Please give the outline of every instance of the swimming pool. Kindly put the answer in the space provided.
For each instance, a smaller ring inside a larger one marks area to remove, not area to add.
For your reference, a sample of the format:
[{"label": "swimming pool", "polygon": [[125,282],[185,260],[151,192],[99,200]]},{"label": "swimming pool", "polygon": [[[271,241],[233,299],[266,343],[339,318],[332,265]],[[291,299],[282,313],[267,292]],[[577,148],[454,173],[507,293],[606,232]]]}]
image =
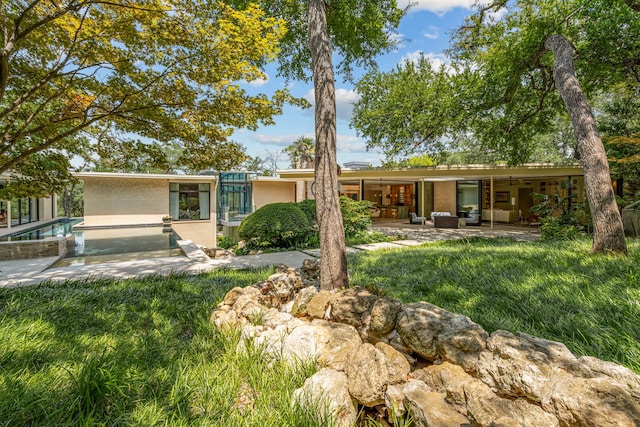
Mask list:
[{"label": "swimming pool", "polygon": [[163,257],[181,256],[182,252],[177,243],[180,238],[175,231],[165,229],[161,226],[141,227],[103,228],[74,230],[75,244],[68,252],[66,257],[58,261],[53,267],[57,267],[96,264],[97,263],[136,260]]},{"label": "swimming pool", "polygon": [[83,221],[83,218],[60,218],[55,221],[39,227],[25,230],[1,237],[0,241],[10,241],[33,240],[37,240],[52,237],[67,237],[71,235],[73,226]]}]

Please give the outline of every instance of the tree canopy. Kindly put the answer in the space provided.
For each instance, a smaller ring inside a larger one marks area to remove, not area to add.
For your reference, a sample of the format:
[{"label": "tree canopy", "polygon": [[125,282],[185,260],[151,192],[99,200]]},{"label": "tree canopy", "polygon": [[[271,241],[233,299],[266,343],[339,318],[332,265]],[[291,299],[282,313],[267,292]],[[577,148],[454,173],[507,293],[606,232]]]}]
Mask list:
[{"label": "tree canopy", "polygon": [[[389,73],[371,72],[357,83],[357,89],[361,96],[354,109],[353,126],[367,139],[370,147],[382,148],[389,157],[410,155],[416,148],[431,153],[456,150],[472,140],[477,152],[494,152],[511,165],[534,159],[540,148],[540,136],[562,130],[567,115],[553,79],[553,55],[545,49],[544,42],[550,35],[561,34],[570,40],[576,50],[575,69],[588,96],[592,98],[623,81],[636,87],[640,84],[640,20],[631,5],[633,1],[540,0],[536,1],[493,1],[468,17],[464,25],[454,33],[448,53],[452,62],[441,69],[433,69],[426,59],[401,65]],[[572,155],[572,149],[556,140],[561,152]]]},{"label": "tree canopy", "polygon": [[11,173],[15,179],[6,190],[18,194],[26,183],[32,194],[54,192],[67,178],[71,157],[80,156],[106,167],[110,164],[99,159],[113,155],[112,164],[123,166],[123,158],[140,155],[149,157],[153,165],[163,167],[162,147],[170,143],[179,153],[174,161],[193,170],[208,168],[231,161],[239,165],[244,159],[243,147],[228,139],[235,128],[256,128],[259,123],[272,123],[272,116],[280,113],[284,102],[295,102],[286,91],[279,91],[271,97],[265,95],[249,96],[238,83],[264,77],[262,66],[279,55],[279,42],[287,31],[284,19],[269,17],[255,4],[236,9],[219,2],[204,0],[126,0],[115,2],[68,0],[54,2],[6,0],[0,6],[0,173]]}]

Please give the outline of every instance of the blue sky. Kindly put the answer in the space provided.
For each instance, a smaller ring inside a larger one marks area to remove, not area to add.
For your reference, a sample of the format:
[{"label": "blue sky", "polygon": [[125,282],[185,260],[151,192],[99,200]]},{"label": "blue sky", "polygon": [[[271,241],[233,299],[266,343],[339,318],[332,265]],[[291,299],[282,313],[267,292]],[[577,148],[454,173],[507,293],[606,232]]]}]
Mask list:
[{"label": "blue sky", "polygon": [[[460,26],[465,16],[472,12],[473,0],[413,0],[414,5],[403,19],[399,28],[400,43],[394,52],[381,56],[377,60],[379,68],[387,72],[406,59],[414,59],[422,53],[436,65],[446,60],[442,52],[447,48],[451,32]],[[275,125],[261,127],[256,131],[241,130],[236,132],[232,138],[244,145],[248,155],[264,157],[269,153],[275,153],[289,145],[300,136],[314,137],[314,129],[313,108],[305,110],[294,107],[287,106],[282,115],[275,118]],[[337,160],[340,165],[352,161],[364,161],[380,166],[382,156],[379,152],[366,151],[365,140],[357,136],[357,132],[349,127],[352,105],[358,98],[352,84],[342,82],[342,76],[336,75],[336,97],[338,120],[337,127],[338,141]],[[266,81],[257,81],[246,85],[249,89],[269,94],[275,90],[286,86],[284,80],[277,78],[275,65],[266,69],[268,77]],[[294,81],[289,83],[289,89],[294,96],[306,98],[313,102],[313,88],[311,83]],[[284,168],[289,166],[288,158],[283,154],[280,158],[279,167]],[[362,74],[362,70],[357,70],[355,74],[356,81]],[[406,6],[408,0],[399,0],[399,6]]]}]

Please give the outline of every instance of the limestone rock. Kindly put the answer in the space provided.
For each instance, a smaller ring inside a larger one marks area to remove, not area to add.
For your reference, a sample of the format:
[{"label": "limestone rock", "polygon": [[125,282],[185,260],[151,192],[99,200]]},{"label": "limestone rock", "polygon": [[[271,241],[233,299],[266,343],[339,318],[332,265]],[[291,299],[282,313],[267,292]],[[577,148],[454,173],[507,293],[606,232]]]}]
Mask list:
[{"label": "limestone rock", "polygon": [[[486,427],[495,425],[502,418],[506,417],[512,420],[511,426],[518,427],[527,427],[531,426],[542,427],[558,427],[558,421],[554,416],[546,412],[539,406],[531,403],[524,399],[513,399],[503,398],[494,393],[487,385],[465,372],[460,366],[445,362],[440,365],[434,365],[412,372],[411,376],[424,381],[427,386],[438,392],[446,394],[448,402],[461,413],[466,415],[473,422],[474,426]],[[499,422],[507,422],[506,418]]]},{"label": "limestone rock", "polygon": [[640,423],[640,397],[631,393],[627,385],[608,378],[593,378],[589,379],[572,377],[564,379],[557,384],[551,397],[551,403],[546,405],[546,409],[553,412],[563,425],[572,426],[596,426],[637,427]]},{"label": "limestone rock", "polygon": [[360,287],[354,287],[335,294],[331,300],[331,320],[342,323],[346,323],[358,327],[366,323],[370,319],[372,306],[378,298],[365,289]]},{"label": "limestone rock", "polygon": [[215,310],[211,316],[211,320],[218,329],[222,330],[226,330],[233,329],[239,327],[247,321],[240,318],[237,313],[233,310],[224,311],[220,310]]},{"label": "limestone rock", "polygon": [[386,389],[388,374],[385,357],[383,353],[370,344],[364,343],[352,353],[346,368],[346,372],[348,379],[348,385],[349,391],[352,397],[364,406],[372,407],[384,403],[384,394]]},{"label": "limestone rock", "polygon": [[525,427],[533,426],[540,427],[558,427],[559,423],[556,417],[546,412],[539,406],[531,403],[523,398],[513,400],[511,399],[502,398],[491,391],[487,385],[476,379],[471,378],[463,384],[464,394],[467,401],[467,415],[477,426],[484,427],[492,426],[499,422],[505,422],[503,418],[508,417],[516,422],[511,424],[514,427]]},{"label": "limestone rock", "polygon": [[416,380],[411,380],[404,386],[403,391],[405,398],[405,406],[409,408],[415,420],[417,425],[428,427],[457,427],[466,426],[471,427],[471,424],[467,418],[455,410],[452,406],[447,403],[445,394],[432,391],[427,385],[420,381]]},{"label": "limestone rock", "polygon": [[320,258],[308,258],[303,261],[300,271],[304,284],[311,286],[319,286],[320,268]]},{"label": "limestone rock", "polygon": [[522,334],[515,335],[509,332],[500,330],[493,333],[487,342],[487,350],[482,352],[477,364],[478,378],[502,394],[517,397],[525,397],[536,402],[548,402],[557,382],[564,376],[568,375],[565,369],[570,368],[576,364],[577,360],[564,344]]},{"label": "limestone rock", "polygon": [[[335,427],[351,427],[355,424],[357,414],[348,391],[347,382],[347,378],[344,373],[325,368],[317,372],[312,376],[306,380],[301,388],[294,391],[293,400],[303,407],[310,405],[319,404],[326,407],[329,414],[318,413],[322,425],[331,425],[330,420],[326,419],[325,414],[335,418]],[[315,405],[309,409],[318,409]]]},{"label": "limestone rock", "polygon": [[220,305],[233,306],[236,302],[239,297],[243,295],[247,295],[254,296],[256,301],[260,295],[260,291],[254,287],[246,287],[244,288],[236,287],[228,292],[223,301]]},{"label": "limestone rock", "polygon": [[323,368],[326,367],[338,371],[345,372],[347,364],[350,359],[352,353],[360,347],[361,342],[352,341],[337,347],[331,347],[318,358],[318,365]]},{"label": "limestone rock", "polygon": [[413,353],[412,349],[405,343],[400,335],[396,329],[395,329],[386,335],[386,342],[390,345],[395,349],[404,354],[409,355]]},{"label": "limestone rock", "polygon": [[396,384],[406,382],[411,367],[406,358],[399,352],[387,344],[380,342],[374,346],[384,354],[388,374],[387,383],[390,384]]},{"label": "limestone rock", "polygon": [[262,324],[266,327],[271,328],[275,328],[280,325],[286,324],[288,322],[292,320],[293,316],[287,313],[281,312],[275,308],[270,308],[264,312],[262,318]]},{"label": "limestone rock", "polygon": [[330,339],[330,335],[325,328],[308,324],[301,325],[292,330],[290,334],[284,339],[282,351],[284,359],[294,362],[299,361],[307,361],[319,357],[324,351]]},{"label": "limestone rock", "polygon": [[461,366],[467,371],[475,371],[477,361],[481,352],[486,348],[486,343],[489,336],[487,332],[480,326],[470,320],[467,316],[457,315],[450,319],[445,325],[441,333],[437,338],[437,350],[442,359],[450,361]]},{"label": "limestone rock", "polygon": [[373,333],[379,335],[384,335],[392,331],[395,327],[396,318],[402,307],[401,301],[387,298],[379,298],[374,303],[371,312],[371,320],[369,329]]},{"label": "limestone rock", "polygon": [[429,360],[435,360],[437,357],[437,337],[442,331],[444,327],[443,323],[443,319],[450,317],[452,314],[432,304],[422,302],[406,304],[398,315],[396,326],[398,332],[403,341],[412,351]]},{"label": "limestone rock", "polygon": [[256,300],[255,296],[249,293],[245,293],[247,294],[240,295],[232,306],[233,310],[237,312],[239,316],[242,316],[246,318],[255,315],[257,316],[260,312],[264,310],[263,306]]},{"label": "limestone rock", "polygon": [[297,316],[303,316],[307,314],[307,310],[309,303],[312,299],[318,292],[315,286],[309,286],[302,289],[296,294],[292,310],[292,313]]},{"label": "limestone rock", "polygon": [[311,299],[307,307],[307,313],[309,317],[319,319],[323,319],[329,307],[330,301],[334,294],[333,292],[321,290]]},{"label": "limestone rock", "polygon": [[466,415],[466,398],[464,390],[464,384],[473,379],[462,367],[446,362],[438,365],[434,365],[421,369],[416,370],[411,373],[411,377],[422,381],[435,391],[446,394],[449,401],[461,414]]},{"label": "limestone rock", "polygon": [[405,396],[402,390],[404,384],[395,385],[393,384],[388,385],[384,395],[385,405],[388,410],[389,414],[388,419],[390,423],[394,423],[394,418],[400,418],[404,416],[406,412],[406,409],[404,405],[404,400]]},{"label": "limestone rock", "polygon": [[336,347],[344,345],[351,342],[359,344],[362,342],[355,328],[352,326],[345,324],[337,323],[319,319],[314,319],[311,323],[311,325],[325,329],[329,337],[328,346],[331,347]]}]

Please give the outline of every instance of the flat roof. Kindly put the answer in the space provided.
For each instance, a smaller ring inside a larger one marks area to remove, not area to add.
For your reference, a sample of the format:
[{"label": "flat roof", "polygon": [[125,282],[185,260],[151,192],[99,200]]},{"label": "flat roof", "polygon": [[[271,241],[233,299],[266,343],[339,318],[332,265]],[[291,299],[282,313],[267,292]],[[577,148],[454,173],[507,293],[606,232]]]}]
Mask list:
[{"label": "flat roof", "polygon": [[190,175],[168,174],[155,174],[133,173],[95,172],[76,172],[71,174],[78,178],[112,178],[135,179],[164,179],[176,181],[194,181],[198,180],[203,181],[213,181],[217,180],[217,176],[213,175]]},{"label": "flat roof", "polygon": [[[584,176],[583,166],[578,163],[561,165],[546,163],[533,163],[516,166],[498,165],[445,165],[425,167],[386,169],[381,168],[353,169],[342,169],[339,179],[399,179],[420,181],[424,180],[428,181],[451,180],[501,178],[541,178],[551,176]],[[313,179],[314,169],[291,169],[277,171],[281,177],[301,179]]]}]

